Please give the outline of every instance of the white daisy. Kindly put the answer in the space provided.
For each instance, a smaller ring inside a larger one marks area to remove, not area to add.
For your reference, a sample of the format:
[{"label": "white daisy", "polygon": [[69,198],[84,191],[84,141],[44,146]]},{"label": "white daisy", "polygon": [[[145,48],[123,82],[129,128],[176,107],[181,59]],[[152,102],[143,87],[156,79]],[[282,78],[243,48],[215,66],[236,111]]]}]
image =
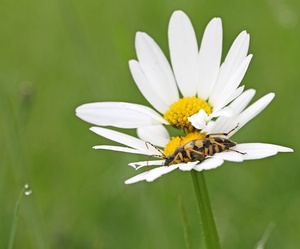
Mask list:
[{"label": "white daisy", "polygon": [[[127,180],[125,183],[129,184],[144,180],[151,182],[159,177],[176,169],[184,171],[194,170],[199,171],[213,169],[218,167],[224,163],[224,161],[240,162],[247,160],[259,159],[275,155],[279,152],[292,152],[292,149],[278,145],[262,143],[241,143],[231,148],[232,150],[216,153],[210,157],[206,157],[204,161],[195,161],[184,163],[176,163],[168,166],[164,166],[164,159],[160,160],[152,160],[130,163],[129,165],[137,169],[148,166],[146,171]],[[215,121],[211,122],[211,124],[208,128],[210,133],[214,133],[227,132],[233,129],[238,123],[238,127],[229,134],[228,138],[240,129],[249,121],[257,115],[271,102],[275,95],[272,92],[266,95],[247,108],[246,107],[252,99],[256,91],[251,89],[244,92],[229,105],[233,112],[231,117],[220,117]],[[96,127],[92,127],[91,130],[99,135],[127,146],[129,147],[115,146],[110,146],[102,145],[93,147],[96,149],[105,149],[145,155],[163,157],[159,150],[155,147],[138,138],[104,128]],[[166,129],[161,129],[152,134],[152,140],[157,141],[155,145],[165,143],[164,152],[166,156],[171,155],[178,146],[184,146],[183,137],[168,138]],[[197,128],[199,114],[196,114],[189,118],[192,124]],[[186,135],[193,137],[198,135],[200,140],[205,134],[197,132]],[[166,152],[168,147],[173,147],[173,152]],[[150,166],[159,166],[149,171]],[[182,142],[178,144],[177,138]],[[192,138],[187,138],[188,142]],[[148,136],[143,133],[142,136]]]},{"label": "white daisy", "polygon": [[[246,160],[263,158],[282,152],[291,152],[292,149],[276,145],[258,143],[238,144],[229,151],[214,154],[200,161],[191,160],[183,163],[176,160],[167,165],[165,159],[173,155],[176,149],[195,139],[203,139],[206,134],[231,131],[238,123],[239,127],[229,134],[231,136],[265,108],[273,100],[274,94],[270,93],[245,109],[254,95],[254,90],[243,91],[239,85],[249,65],[252,55],[248,55],[249,36],[245,31],[241,32],[232,45],[223,63],[220,65],[222,48],[222,26],[220,18],[214,18],[206,27],[199,50],[194,30],[188,17],[181,11],[175,11],[171,18],[168,31],[171,63],[173,70],[159,47],[150,36],[144,33],[138,32],[136,36],[136,49],[138,60],[131,60],[129,64],[132,75],[140,91],[148,101],[157,111],[145,106],[131,103],[115,102],[104,102],[85,104],[76,109],[77,116],[86,121],[99,126],[112,126],[122,128],[137,128],[138,138],[119,132],[100,127],[92,127],[91,130],[97,134],[126,146],[99,145],[93,148],[110,150],[147,155],[147,160],[128,164],[136,169],[146,166],[157,166],[153,169],[148,170],[126,181],[127,184],[145,180],[149,182],[176,169],[184,171],[196,170],[200,171],[216,168],[223,164],[224,160],[239,162]],[[164,125],[170,125],[183,131],[186,135],[171,138]],[[149,160],[152,156],[157,156],[161,160]],[[159,150],[156,146],[162,147],[163,151]]]},{"label": "white daisy", "polygon": [[222,47],[222,24],[220,18],[213,18],[206,27],[199,50],[193,26],[187,15],[181,11],[175,11],[171,17],[168,30],[168,35],[171,65],[160,48],[150,36],[142,32],[136,34],[135,46],[138,60],[130,60],[129,65],[134,81],[145,98],[157,111],[142,105],[118,102],[105,102],[84,104],[76,109],[76,115],[87,122],[100,126],[111,126],[123,128],[136,128],[149,131],[151,126],[164,125],[170,125],[181,129],[187,134],[195,129],[187,118],[202,110],[201,123],[198,127],[199,131],[207,127],[212,118],[232,115],[232,110],[225,106],[243,92],[243,86],[238,87],[249,65],[252,55],[247,55],[249,44],[249,35],[244,31],[240,33],[233,43],[223,63],[221,65]]}]

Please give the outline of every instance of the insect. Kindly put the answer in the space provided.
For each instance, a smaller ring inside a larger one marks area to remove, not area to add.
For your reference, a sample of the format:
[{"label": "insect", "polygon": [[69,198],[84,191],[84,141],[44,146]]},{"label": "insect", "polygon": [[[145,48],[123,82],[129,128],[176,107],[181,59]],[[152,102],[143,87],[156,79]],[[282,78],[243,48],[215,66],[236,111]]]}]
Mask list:
[{"label": "insect", "polygon": [[218,136],[227,136],[236,129],[238,125],[227,133],[219,133],[207,134],[205,138],[192,140],[181,146],[176,149],[172,155],[166,156],[163,154],[158,156],[165,159],[164,166],[168,166],[179,163],[184,162],[202,161],[208,156],[212,156],[216,153],[227,151],[234,151],[241,154],[247,154],[242,152],[232,149],[237,143],[223,137]]}]

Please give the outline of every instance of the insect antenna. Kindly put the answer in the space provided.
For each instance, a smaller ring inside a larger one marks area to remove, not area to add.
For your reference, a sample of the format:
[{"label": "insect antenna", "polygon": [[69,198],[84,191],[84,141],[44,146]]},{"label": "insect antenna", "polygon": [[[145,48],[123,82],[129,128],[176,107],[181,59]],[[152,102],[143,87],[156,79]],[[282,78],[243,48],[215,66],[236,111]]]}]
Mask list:
[{"label": "insect antenna", "polygon": [[206,138],[209,138],[211,136],[219,136],[217,135],[226,136],[227,138],[228,135],[238,128],[239,124],[238,123],[235,127],[228,132],[224,133],[225,132],[221,133],[214,133],[208,134],[207,133]]},{"label": "insect antenna", "polygon": [[228,148],[229,151],[233,151],[238,153],[242,155],[246,155],[247,153],[246,152],[242,152],[237,150],[231,149],[233,148]]},{"label": "insect antenna", "polygon": [[227,136],[231,133],[238,128],[239,124],[238,122],[237,125],[235,127],[225,134],[223,135]]}]

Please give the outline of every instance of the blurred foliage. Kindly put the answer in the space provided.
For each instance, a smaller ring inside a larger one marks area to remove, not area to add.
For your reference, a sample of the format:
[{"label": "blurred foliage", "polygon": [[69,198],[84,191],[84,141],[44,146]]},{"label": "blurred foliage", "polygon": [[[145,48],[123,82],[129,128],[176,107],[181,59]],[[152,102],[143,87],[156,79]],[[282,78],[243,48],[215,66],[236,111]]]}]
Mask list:
[{"label": "blurred foliage", "polygon": [[148,105],[133,82],[128,67],[128,60],[136,57],[134,49],[135,31],[145,31],[154,38],[168,56],[167,29],[169,18],[174,10],[181,9],[190,16],[200,40],[205,26],[211,18],[218,16],[222,17],[224,34],[224,57],[237,33],[245,29],[251,34],[250,53],[255,54],[243,83],[248,88],[257,88],[256,99],[271,91],[276,92],[276,98],[268,108],[238,133],[233,139],[240,142],[263,142],[276,143],[294,148],[294,154],[283,154],[262,160],[239,163],[227,163],[220,168],[206,173],[208,186],[223,248],[254,248],[270,224],[276,224],[265,248],[292,249],[300,247],[300,205],[299,132],[300,122],[298,98],[300,77],[299,71],[300,5],[298,0],[234,1],[158,0],[92,1],[66,0],[48,1],[26,0],[13,1],[3,0],[0,4],[0,150],[0,248],[7,248],[15,204],[19,193],[25,183],[30,183],[33,194],[23,199],[14,248],[76,248],[185,248],[181,208],[183,203],[194,249],[202,242],[194,192],[189,173],[174,172],[152,183],[143,183],[127,186],[122,182],[137,173],[126,163],[146,158],[137,155],[91,150],[92,145],[111,143],[87,130],[91,126],[75,117],[74,110],[80,104],[97,101],[126,101]]}]

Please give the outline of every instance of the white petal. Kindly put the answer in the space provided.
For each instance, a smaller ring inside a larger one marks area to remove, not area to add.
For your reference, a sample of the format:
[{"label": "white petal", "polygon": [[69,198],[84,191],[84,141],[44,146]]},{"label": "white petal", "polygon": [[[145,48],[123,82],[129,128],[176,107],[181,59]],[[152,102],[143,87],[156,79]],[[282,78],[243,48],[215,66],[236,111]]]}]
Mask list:
[{"label": "white petal", "polygon": [[96,145],[98,146],[93,146],[93,149],[97,149],[110,150],[122,152],[137,154],[149,155],[150,154],[143,151],[139,150],[126,147],[117,146],[103,145]]},{"label": "white petal", "polygon": [[89,129],[99,135],[111,140],[112,140],[130,147],[149,155],[156,154],[157,152],[155,148],[146,145],[144,141],[129,135],[119,132],[108,129],[97,127],[92,127]]},{"label": "white petal", "polygon": [[191,122],[192,126],[196,128],[197,129],[201,130],[205,128],[206,128],[206,124],[208,120],[208,116],[206,112],[202,109],[198,112],[198,113],[191,116],[187,119]]},{"label": "white petal", "polygon": [[160,98],[162,97],[158,95],[157,92],[156,86],[154,84],[150,84],[149,80],[148,80],[140,66],[139,62],[135,60],[130,60],[129,63],[130,70],[133,78],[137,86],[147,101],[157,110],[161,113],[165,113],[168,110],[169,106],[165,101],[166,100]]},{"label": "white petal", "polygon": [[172,171],[178,168],[178,165],[171,165],[169,166],[165,166],[153,169],[154,170],[149,171],[149,173],[147,177],[146,176],[146,181],[151,182],[158,178],[159,177]]},{"label": "white petal", "polygon": [[226,102],[229,103],[235,99],[243,93],[245,85],[244,87],[244,85],[239,87],[234,91],[233,91],[231,95],[227,100]]},{"label": "white petal", "polygon": [[170,137],[168,132],[164,126],[162,125],[156,125],[154,126],[142,127],[137,129],[137,133],[138,137],[145,141],[147,141],[158,146],[165,147],[166,144],[170,141]]},{"label": "white petal", "polygon": [[244,160],[248,160],[259,159],[275,155],[279,152],[292,152],[294,151],[290,148],[272,144],[258,143],[242,143],[244,144],[239,144],[232,148],[234,149],[247,154],[243,155]]},{"label": "white petal", "polygon": [[199,81],[198,90],[198,97],[202,99],[207,100],[213,88],[217,78],[219,71],[220,63],[222,52],[222,23],[220,18],[213,18],[207,26],[204,33],[201,44],[200,49],[198,60],[198,83]]},{"label": "white petal", "polygon": [[148,160],[148,161],[132,162],[128,164],[130,166],[136,169],[137,170],[143,167],[148,166],[152,166],[161,165],[159,166],[163,165],[164,160]]},{"label": "white petal", "polygon": [[227,161],[238,162],[242,162],[244,160],[243,155],[237,152],[233,151],[225,151],[227,152],[217,153],[212,157],[215,158],[219,158]]},{"label": "white petal", "polygon": [[79,106],[76,110],[76,115],[80,118],[87,122],[91,123],[95,125],[104,126],[112,126],[122,128],[134,128],[152,125],[157,124],[168,124],[160,115],[150,108],[142,105],[120,102],[99,102],[97,103],[92,103],[86,104]]},{"label": "white petal", "polygon": [[233,135],[247,123],[252,119],[258,115],[262,110],[264,110],[273,99],[275,96],[275,94],[273,93],[269,93],[257,101],[249,107],[242,112],[236,119],[236,124],[239,124],[238,128],[233,131],[230,135],[229,137]]},{"label": "white petal", "polygon": [[167,105],[169,105],[178,100],[179,96],[175,80],[170,66],[165,56],[159,47],[152,38],[145,33],[137,32],[136,37],[136,50],[138,59],[141,67],[144,73],[156,94],[162,100],[164,100]]},{"label": "white petal", "polygon": [[255,94],[256,91],[253,89],[249,89],[244,92],[228,106],[234,110],[234,115],[240,114],[243,111],[253,98]]},{"label": "white petal", "polygon": [[202,133],[206,133],[209,134],[214,133],[218,133],[216,132],[212,132],[213,129],[214,131],[215,122],[217,121],[211,120],[207,123],[207,127],[206,125],[205,129],[201,130]]},{"label": "white petal", "polygon": [[194,166],[194,170],[199,171],[212,169],[216,168],[220,166],[224,163],[224,161],[223,159],[211,157],[206,159],[200,163]]},{"label": "white petal", "polygon": [[225,59],[225,62],[229,64],[227,65],[228,69],[228,73],[230,74],[235,71],[236,68],[240,65],[247,55],[249,47],[250,38],[249,34],[245,31],[242,31],[235,40],[232,45]]},{"label": "white petal", "polygon": [[228,106],[233,110],[233,113],[231,117],[225,117],[227,116],[220,117],[214,122],[210,122],[210,126],[207,130],[208,134],[209,133],[228,132],[238,124],[237,117],[244,109],[249,103],[251,101],[255,94],[255,90],[253,89],[249,89],[243,93]]},{"label": "white petal", "polygon": [[252,55],[248,55],[236,70],[232,74],[232,75],[228,80],[227,82],[224,82],[223,86],[220,86],[220,88],[215,88],[213,93],[210,99],[211,103],[212,104],[214,108],[219,109],[223,107],[229,103],[232,99],[231,98],[237,88],[238,87],[246,72],[250,62],[252,58]]},{"label": "white petal", "polygon": [[232,108],[228,107],[224,107],[224,108],[218,111],[216,111],[212,112],[209,116],[206,114],[206,112],[201,109],[197,114],[195,114],[188,118],[188,119],[194,127],[200,130],[202,131],[200,132],[206,132],[206,133],[211,130],[211,127],[213,127],[215,122],[216,121],[210,120],[213,118],[221,116],[225,116],[227,118],[232,116],[233,115],[233,111]]},{"label": "white petal", "polygon": [[130,184],[145,180],[149,182],[151,182],[158,178],[159,177],[172,171],[176,169],[178,167],[175,163],[175,165],[168,166],[164,166],[160,167],[144,172],[129,179],[125,181],[125,184]]},{"label": "white petal", "polygon": [[195,161],[195,162],[182,163],[178,164],[180,170],[185,171],[191,171],[194,167],[195,165],[199,163],[199,161]]},{"label": "white petal", "polygon": [[[217,81],[210,97],[209,101],[212,106],[216,106],[218,103],[220,97],[229,82],[231,85],[230,81],[237,70],[246,58],[249,45],[249,35],[244,31],[239,34],[239,35],[235,40],[230,49],[225,59],[225,60],[220,69]],[[226,98],[228,96],[222,95]]]},{"label": "white petal", "polygon": [[147,172],[144,172],[133,177],[125,181],[125,184],[130,184],[145,180],[147,176],[149,171],[145,171]]},{"label": "white petal", "polygon": [[169,43],[170,55],[173,69],[179,89],[184,97],[196,95],[197,91],[196,65],[198,58],[198,47],[195,33],[192,25],[189,19],[186,14],[181,11],[175,11],[171,17],[168,30]]},{"label": "white petal", "polygon": [[230,117],[233,115],[233,109],[230,107],[224,107],[224,108],[217,111],[213,111],[210,115],[210,117],[217,117],[221,116]]}]

